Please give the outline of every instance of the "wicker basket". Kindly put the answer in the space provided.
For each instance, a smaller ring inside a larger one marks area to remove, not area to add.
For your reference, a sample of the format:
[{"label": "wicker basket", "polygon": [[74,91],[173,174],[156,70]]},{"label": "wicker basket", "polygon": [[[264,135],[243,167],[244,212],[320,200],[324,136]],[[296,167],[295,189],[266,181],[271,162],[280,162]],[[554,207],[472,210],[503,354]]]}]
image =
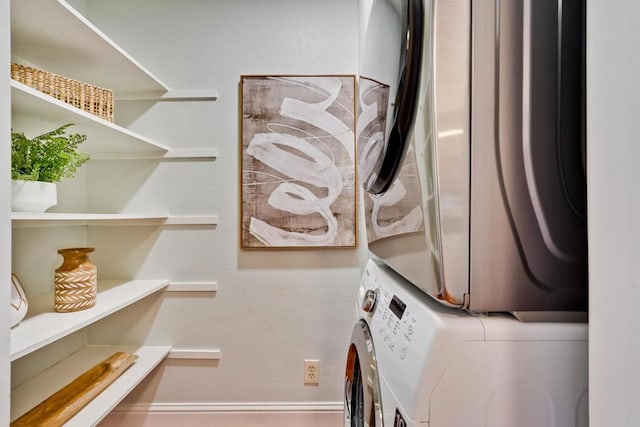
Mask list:
[{"label": "wicker basket", "polygon": [[113,122],[113,110],[114,98],[111,90],[98,87],[79,81],[68,78],[48,72],[14,63],[11,63],[11,78],[66,103],[83,110],[108,121]]}]

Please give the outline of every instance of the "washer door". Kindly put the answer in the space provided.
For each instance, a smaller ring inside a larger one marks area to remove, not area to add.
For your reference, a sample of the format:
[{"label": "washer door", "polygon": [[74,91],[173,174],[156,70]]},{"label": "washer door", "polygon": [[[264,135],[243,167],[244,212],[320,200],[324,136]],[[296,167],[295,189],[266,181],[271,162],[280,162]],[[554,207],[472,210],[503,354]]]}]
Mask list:
[{"label": "washer door", "polygon": [[383,427],[383,419],[380,389],[374,346],[368,326],[364,321],[360,320],[354,327],[347,359],[345,382],[345,394],[344,427]]}]

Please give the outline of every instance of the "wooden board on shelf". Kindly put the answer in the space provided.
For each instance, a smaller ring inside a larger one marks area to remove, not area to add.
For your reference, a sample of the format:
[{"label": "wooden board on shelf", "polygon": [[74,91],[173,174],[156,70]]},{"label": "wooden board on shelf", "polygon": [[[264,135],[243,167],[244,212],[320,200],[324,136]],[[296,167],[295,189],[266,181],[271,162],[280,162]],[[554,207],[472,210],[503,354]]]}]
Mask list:
[{"label": "wooden board on shelf", "polygon": [[102,419],[144,378],[166,357],[172,347],[166,346],[142,346],[138,347],[116,346],[88,346],[77,352],[23,384],[12,390],[11,395],[11,419],[14,420],[41,402],[71,381],[76,377],[115,352],[120,351],[138,355],[138,360],[107,388],[65,424],[66,427],[95,425]]},{"label": "wooden board on shelf", "polygon": [[15,360],[97,321],[153,293],[165,288],[168,284],[169,280],[135,280],[133,281],[99,281],[97,303],[95,307],[81,311],[69,313],[57,313],[53,311],[54,298],[52,294],[44,294],[29,298],[29,310],[26,317],[15,327],[11,331],[11,341],[10,345],[11,361]]},{"label": "wooden board on shelf", "polygon": [[11,427],[56,426],[64,424],[85,406],[94,399],[130,367],[140,356],[123,352],[114,352],[111,356],[98,363],[55,392],[43,401],[11,423]]}]

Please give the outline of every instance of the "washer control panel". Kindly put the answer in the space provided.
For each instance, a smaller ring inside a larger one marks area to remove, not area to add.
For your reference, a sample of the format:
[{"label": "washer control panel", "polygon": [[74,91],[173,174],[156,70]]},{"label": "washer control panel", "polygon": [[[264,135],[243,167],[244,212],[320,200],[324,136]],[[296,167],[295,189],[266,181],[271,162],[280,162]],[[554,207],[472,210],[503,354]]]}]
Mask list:
[{"label": "washer control panel", "polygon": [[406,357],[410,348],[416,328],[416,319],[410,309],[402,299],[396,295],[384,289],[377,288],[378,295],[377,308],[375,313],[376,321],[372,323],[378,335],[382,338],[383,342],[393,354],[395,354],[403,361]]},{"label": "washer control panel", "polygon": [[[375,347],[375,351],[380,363],[384,363],[388,366],[421,364],[429,350],[439,324],[427,295],[417,288],[409,284],[383,265],[374,262],[370,260],[363,274],[358,294],[357,305],[359,315],[369,326]],[[370,308],[372,299],[376,303]]]}]

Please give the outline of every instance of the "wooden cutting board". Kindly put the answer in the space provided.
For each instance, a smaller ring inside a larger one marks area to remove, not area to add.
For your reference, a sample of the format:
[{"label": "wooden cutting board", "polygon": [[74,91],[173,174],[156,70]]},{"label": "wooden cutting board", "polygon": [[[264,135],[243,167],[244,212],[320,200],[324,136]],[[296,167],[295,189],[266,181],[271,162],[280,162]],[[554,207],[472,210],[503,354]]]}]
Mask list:
[{"label": "wooden cutting board", "polygon": [[50,427],[61,426],[72,417],[121,375],[137,360],[139,356],[121,352],[117,352],[85,372],[32,409],[11,423],[11,427],[31,427],[35,426]]}]

